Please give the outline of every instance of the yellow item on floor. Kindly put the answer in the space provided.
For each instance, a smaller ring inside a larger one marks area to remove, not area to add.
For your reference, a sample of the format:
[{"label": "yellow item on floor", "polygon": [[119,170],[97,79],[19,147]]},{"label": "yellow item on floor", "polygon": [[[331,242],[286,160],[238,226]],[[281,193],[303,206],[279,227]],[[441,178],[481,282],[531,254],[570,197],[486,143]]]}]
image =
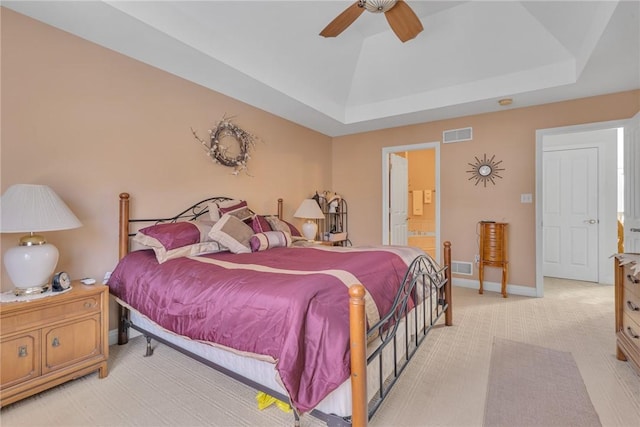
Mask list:
[{"label": "yellow item on floor", "polygon": [[262,410],[266,408],[275,403],[278,408],[284,412],[287,413],[291,412],[292,409],[290,405],[267,394],[263,392],[258,392],[256,398],[258,405],[258,409]]}]

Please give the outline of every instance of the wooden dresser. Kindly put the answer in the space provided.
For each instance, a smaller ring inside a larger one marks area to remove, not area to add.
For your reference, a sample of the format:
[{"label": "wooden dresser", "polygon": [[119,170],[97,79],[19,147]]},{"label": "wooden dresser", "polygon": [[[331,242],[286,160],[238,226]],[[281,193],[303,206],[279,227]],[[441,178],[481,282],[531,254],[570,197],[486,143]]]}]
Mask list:
[{"label": "wooden dresser", "polygon": [[77,281],[72,283],[72,290],[59,294],[24,302],[9,302],[0,304],[0,351],[1,355],[0,378],[0,406],[4,406],[62,383],[98,370],[100,379],[107,376],[108,341],[108,287],[103,285],[86,286]]},{"label": "wooden dresser", "polygon": [[484,222],[479,223],[480,231],[479,264],[478,268],[479,278],[479,293],[483,295],[484,267],[497,267],[502,269],[501,293],[504,298],[508,297],[506,289],[508,274],[508,250],[507,246],[508,240],[508,223]]},{"label": "wooden dresser", "polygon": [[615,285],[615,304],[617,348],[617,358],[620,360],[628,360],[640,375],[640,274],[633,275],[631,269],[632,264],[628,264],[620,265],[620,260],[616,258]]}]

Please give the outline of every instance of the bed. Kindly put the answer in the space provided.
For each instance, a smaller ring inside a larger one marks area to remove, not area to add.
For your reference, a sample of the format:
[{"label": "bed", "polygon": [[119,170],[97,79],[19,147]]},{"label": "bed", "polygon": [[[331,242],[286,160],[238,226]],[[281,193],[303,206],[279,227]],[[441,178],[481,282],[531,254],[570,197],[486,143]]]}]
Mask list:
[{"label": "bed", "polygon": [[119,304],[118,344],[127,344],[130,327],[147,337],[147,356],[152,354],[151,340],[155,339],[258,390],[292,405],[296,425],[301,413],[310,413],[332,426],[366,426],[432,328],[452,324],[450,263],[451,244],[444,242],[443,267],[419,249],[399,246],[335,247],[313,244],[296,237],[296,228],[282,218],[282,199],[278,200],[277,214],[257,215],[243,202],[224,197],[207,198],[170,217],[141,219],[129,218],[131,199],[127,192],[120,195],[119,251],[120,260],[108,282],[111,293]]}]

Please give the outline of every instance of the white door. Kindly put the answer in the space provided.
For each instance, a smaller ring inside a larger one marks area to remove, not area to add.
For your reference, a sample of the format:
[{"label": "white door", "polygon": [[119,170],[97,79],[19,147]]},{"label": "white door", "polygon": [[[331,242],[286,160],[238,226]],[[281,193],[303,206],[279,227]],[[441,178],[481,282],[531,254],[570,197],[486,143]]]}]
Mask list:
[{"label": "white door", "polygon": [[640,253],[640,194],[637,193],[640,191],[640,112],[625,125],[624,146],[624,212],[624,252]]},{"label": "white door", "polygon": [[408,245],[408,239],[407,211],[408,207],[408,159],[390,152],[389,156],[390,168],[389,178],[390,180],[389,186],[390,192],[389,198],[390,202],[389,210],[390,214],[390,231],[389,242],[393,245]]},{"label": "white door", "polygon": [[543,263],[543,276],[557,277],[575,280],[598,282],[598,148],[581,148],[553,151],[544,151],[543,156]]}]

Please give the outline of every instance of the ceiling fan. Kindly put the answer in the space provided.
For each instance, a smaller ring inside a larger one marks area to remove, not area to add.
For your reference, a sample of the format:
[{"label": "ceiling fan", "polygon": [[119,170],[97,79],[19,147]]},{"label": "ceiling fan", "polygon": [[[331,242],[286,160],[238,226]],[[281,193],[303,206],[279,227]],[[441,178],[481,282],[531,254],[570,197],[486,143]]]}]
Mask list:
[{"label": "ceiling fan", "polygon": [[358,18],[365,9],[374,13],[384,13],[387,20],[391,28],[401,41],[405,42],[414,38],[424,29],[419,19],[410,7],[402,0],[358,0],[346,9],[325,27],[320,33],[321,36],[328,37],[335,37],[341,33]]}]

